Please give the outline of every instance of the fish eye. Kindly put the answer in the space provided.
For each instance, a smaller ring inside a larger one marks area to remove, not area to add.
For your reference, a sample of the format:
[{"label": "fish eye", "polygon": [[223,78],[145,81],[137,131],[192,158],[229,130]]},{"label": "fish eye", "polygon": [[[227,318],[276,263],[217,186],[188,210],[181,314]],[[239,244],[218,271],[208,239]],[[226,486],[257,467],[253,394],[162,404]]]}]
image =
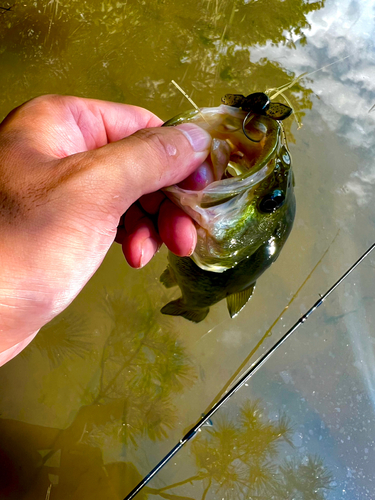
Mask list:
[{"label": "fish eye", "polygon": [[272,192],[264,196],[259,205],[259,209],[264,213],[273,213],[284,204],[285,199],[285,195],[282,190],[277,189]]}]

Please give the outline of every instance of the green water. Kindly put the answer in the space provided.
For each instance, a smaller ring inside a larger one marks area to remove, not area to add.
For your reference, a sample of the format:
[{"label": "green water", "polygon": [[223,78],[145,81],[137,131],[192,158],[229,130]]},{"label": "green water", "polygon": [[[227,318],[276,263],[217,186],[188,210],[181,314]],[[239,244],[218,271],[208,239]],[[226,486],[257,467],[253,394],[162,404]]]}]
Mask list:
[{"label": "green water", "polygon": [[[25,352],[0,369],[0,498],[36,500],[81,499],[123,499],[136,483],[157,463],[237,377],[241,364],[248,365],[265,351],[372,242],[374,220],[374,115],[368,111],[375,102],[372,7],[370,2],[305,2],[298,0],[111,1],[37,0],[20,3],[0,3],[12,10],[0,10],[0,118],[26,100],[43,93],[60,93],[130,103],[148,108],[165,120],[191,107],[170,83],[174,78],[199,106],[218,105],[223,94],[262,91],[291,82],[297,76],[336,63],[295,83],[285,94],[295,109],[296,120],[289,119],[287,130],[296,180],[297,214],[294,229],[277,263],[260,279],[254,297],[236,319],[230,320],[224,302],[213,307],[207,319],[199,325],[161,315],[159,309],[179,292],[165,289],[158,280],[166,265],[165,249],[142,271],[130,269],[115,245],[101,267],[69,309],[44,328]],[[374,337],[371,326],[375,322],[373,281],[375,260],[371,257],[264,368],[215,415],[212,422],[152,480],[136,498],[181,500],[262,498],[315,500],[372,499],[375,425]],[[269,335],[264,335],[307,277],[308,280]]]}]

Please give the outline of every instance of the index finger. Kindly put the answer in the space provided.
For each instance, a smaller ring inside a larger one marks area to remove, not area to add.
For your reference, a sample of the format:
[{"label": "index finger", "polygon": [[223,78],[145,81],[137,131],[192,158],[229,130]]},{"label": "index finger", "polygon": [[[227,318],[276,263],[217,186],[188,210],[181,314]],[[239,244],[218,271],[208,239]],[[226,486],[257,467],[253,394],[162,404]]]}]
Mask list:
[{"label": "index finger", "polygon": [[12,111],[1,124],[1,129],[5,131],[10,128],[17,129],[22,135],[24,140],[29,140],[40,152],[51,154],[60,158],[79,152],[95,149],[103,146],[111,142],[115,142],[135,133],[141,129],[160,126],[163,122],[155,115],[146,109],[137,106],[93,99],[56,95],[45,95],[30,100]]},{"label": "index finger", "polygon": [[88,99],[82,98],[81,100],[94,115],[100,114],[107,134],[108,142],[114,142],[122,139],[132,134],[141,129],[161,126],[163,121],[151,112],[146,109],[137,106],[93,99]]}]

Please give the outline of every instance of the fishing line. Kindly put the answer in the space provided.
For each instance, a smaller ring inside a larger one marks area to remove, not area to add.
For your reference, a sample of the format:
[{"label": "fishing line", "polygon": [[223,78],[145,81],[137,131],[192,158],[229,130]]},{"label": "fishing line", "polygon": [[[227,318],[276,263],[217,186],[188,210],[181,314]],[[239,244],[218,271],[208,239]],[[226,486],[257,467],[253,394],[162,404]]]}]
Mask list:
[{"label": "fishing line", "polygon": [[375,248],[374,242],[365,252],[334,284],[330,289],[320,296],[319,300],[304,314],[298,320],[273,346],[250,367],[236,384],[216,403],[212,407],[185,435],[170,451],[139,483],[123,500],[132,500],[143,488],[164,466],[190,439],[192,439],[205,423],[209,422],[212,416],[224,405],[226,401],[242,387],[261,367],[282,344],[296,331],[298,327],[306,321],[309,317],[325,300]]}]

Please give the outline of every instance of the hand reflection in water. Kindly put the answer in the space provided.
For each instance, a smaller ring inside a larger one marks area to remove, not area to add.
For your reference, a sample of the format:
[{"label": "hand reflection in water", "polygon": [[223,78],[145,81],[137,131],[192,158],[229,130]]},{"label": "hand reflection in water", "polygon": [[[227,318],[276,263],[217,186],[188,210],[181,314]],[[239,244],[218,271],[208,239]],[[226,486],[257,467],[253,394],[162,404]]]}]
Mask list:
[{"label": "hand reflection in water", "polygon": [[[0,365],[13,358],[33,339],[39,329],[68,306],[98,268],[114,240],[121,244],[126,258],[131,266],[139,268],[149,261],[163,242],[177,255],[190,255],[196,245],[196,231],[191,219],[159,192],[162,187],[181,182],[199,167],[207,156],[211,140],[210,135],[191,123],[169,128],[160,128],[161,120],[145,109],[128,105],[64,96],[43,96],[32,100],[12,111],[0,126],[0,226],[1,230],[0,255]],[[153,224],[158,221],[158,233]]]}]

